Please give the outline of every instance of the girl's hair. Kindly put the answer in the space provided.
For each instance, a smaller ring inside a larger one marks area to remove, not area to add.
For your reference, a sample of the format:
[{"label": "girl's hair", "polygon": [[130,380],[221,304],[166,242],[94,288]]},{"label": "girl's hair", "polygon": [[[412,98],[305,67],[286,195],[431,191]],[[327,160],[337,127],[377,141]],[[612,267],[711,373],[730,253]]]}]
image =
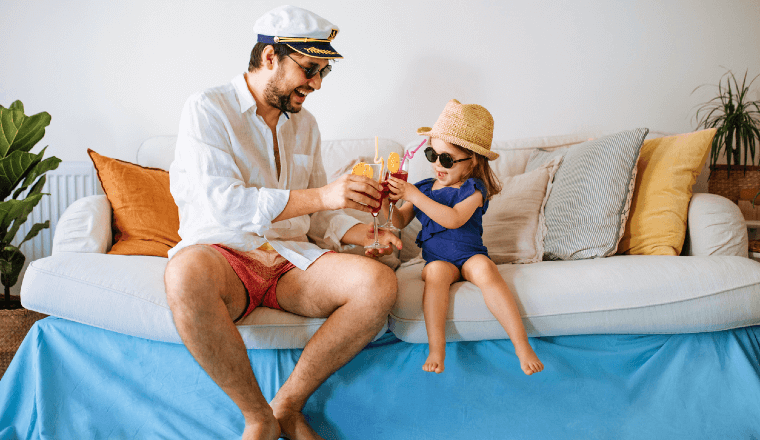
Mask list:
[{"label": "girl's hair", "polygon": [[485,184],[487,196],[485,200],[491,200],[491,198],[501,192],[502,186],[499,180],[489,164],[489,160],[485,157],[470,150],[455,144],[452,144],[464,152],[476,156],[476,160],[477,164],[464,177],[465,180],[471,177],[480,179]]}]

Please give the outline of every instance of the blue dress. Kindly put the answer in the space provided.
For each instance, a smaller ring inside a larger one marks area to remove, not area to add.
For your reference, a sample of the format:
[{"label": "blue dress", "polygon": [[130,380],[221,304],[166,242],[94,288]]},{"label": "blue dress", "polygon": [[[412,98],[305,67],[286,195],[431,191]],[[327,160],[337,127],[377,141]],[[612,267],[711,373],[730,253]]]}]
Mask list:
[{"label": "blue dress", "polygon": [[413,213],[421,222],[422,228],[417,237],[416,243],[422,250],[422,257],[428,264],[432,261],[441,260],[453,263],[460,271],[463,264],[472,256],[478,254],[488,256],[487,249],[483,244],[482,237],[482,217],[488,207],[487,194],[485,184],[479,179],[471,178],[464,182],[459,188],[445,187],[436,190],[432,189],[435,179],[429,178],[416,183],[415,186],[424,194],[433,200],[449,207],[453,207],[473,194],[477,190],[481,191],[484,202],[483,206],[477,208],[471,218],[463,225],[456,229],[447,229],[434,221],[414,205]]}]

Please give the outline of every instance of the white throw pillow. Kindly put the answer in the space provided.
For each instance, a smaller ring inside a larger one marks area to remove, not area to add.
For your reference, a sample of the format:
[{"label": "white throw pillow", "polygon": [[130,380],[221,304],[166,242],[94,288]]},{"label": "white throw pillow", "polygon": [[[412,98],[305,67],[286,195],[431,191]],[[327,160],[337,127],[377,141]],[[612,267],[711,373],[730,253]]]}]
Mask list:
[{"label": "white throw pillow", "polygon": [[544,252],[544,238],[547,231],[544,214],[544,208],[551,191],[553,178],[562,161],[562,157],[557,157],[539,166],[532,172],[501,178],[502,191],[491,199],[488,210],[483,217],[483,240],[491,259],[497,264],[510,263],[534,263],[542,261]]}]

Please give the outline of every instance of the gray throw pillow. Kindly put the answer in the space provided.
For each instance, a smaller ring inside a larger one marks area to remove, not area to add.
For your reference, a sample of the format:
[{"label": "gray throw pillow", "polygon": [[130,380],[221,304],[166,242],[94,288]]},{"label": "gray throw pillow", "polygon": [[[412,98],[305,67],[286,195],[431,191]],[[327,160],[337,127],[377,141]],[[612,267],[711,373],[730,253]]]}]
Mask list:
[{"label": "gray throw pillow", "polygon": [[[552,191],[545,208],[547,232],[544,245],[544,260],[573,260],[604,257],[614,255],[624,232],[632,198],[640,149],[648,132],[647,127],[622,132],[568,147],[561,165],[556,173]],[[547,159],[559,153],[545,155]],[[536,156],[543,154],[537,151]]]}]

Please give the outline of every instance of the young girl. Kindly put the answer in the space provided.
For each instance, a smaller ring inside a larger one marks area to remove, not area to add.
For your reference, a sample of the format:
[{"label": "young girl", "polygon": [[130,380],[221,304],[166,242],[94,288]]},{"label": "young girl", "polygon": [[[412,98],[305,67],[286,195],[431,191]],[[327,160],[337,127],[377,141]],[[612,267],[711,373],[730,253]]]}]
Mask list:
[{"label": "young girl", "polygon": [[389,179],[392,200],[404,199],[407,203],[393,212],[393,225],[403,229],[416,215],[423,225],[417,239],[426,263],[421,277],[425,282],[423,297],[423,309],[429,343],[429,355],[422,368],[426,371],[440,373],[444,371],[446,318],[448,309],[450,285],[462,278],[473,283],[482,291],[487,306],[505,330],[513,343],[523,371],[529,375],[543,370],[543,365],[531,347],[514,298],[496,266],[490,259],[482,240],[482,217],[488,207],[488,200],[502,189],[487,161],[497,158],[498,154],[490,151],[494,119],[484,107],[472,104],[462,105],[456,100],[450,100],[432,129],[428,127],[418,128],[418,134],[430,137],[430,145],[424,152],[435,173],[435,177],[412,184],[396,178]]}]

